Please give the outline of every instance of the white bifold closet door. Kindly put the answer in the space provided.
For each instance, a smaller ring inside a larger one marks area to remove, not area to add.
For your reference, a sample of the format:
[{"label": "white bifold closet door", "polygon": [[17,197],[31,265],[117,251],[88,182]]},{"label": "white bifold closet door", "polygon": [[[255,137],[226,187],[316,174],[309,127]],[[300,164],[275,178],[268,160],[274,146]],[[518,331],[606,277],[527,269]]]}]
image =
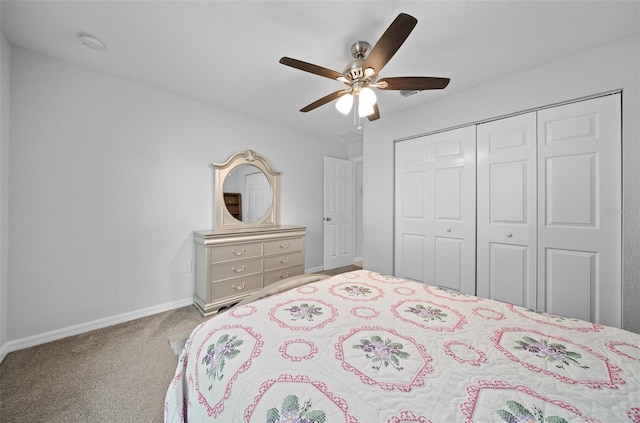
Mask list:
[{"label": "white bifold closet door", "polygon": [[478,125],[477,202],[477,281],[478,295],[525,306],[533,309],[618,327],[621,323],[621,132],[620,94],[616,94],[551,108]]},{"label": "white bifold closet door", "polygon": [[622,289],[621,274],[622,223],[621,216],[622,199],[621,142],[621,94],[617,94],[538,111],[538,308],[553,313],[621,328]]},{"label": "white bifold closet door", "polygon": [[536,113],[533,112],[478,125],[477,133],[477,294],[482,297],[495,299],[536,309],[537,301],[537,218]]},{"label": "white bifold closet door", "polygon": [[395,275],[472,294],[475,292],[475,125],[396,143],[395,196]]}]

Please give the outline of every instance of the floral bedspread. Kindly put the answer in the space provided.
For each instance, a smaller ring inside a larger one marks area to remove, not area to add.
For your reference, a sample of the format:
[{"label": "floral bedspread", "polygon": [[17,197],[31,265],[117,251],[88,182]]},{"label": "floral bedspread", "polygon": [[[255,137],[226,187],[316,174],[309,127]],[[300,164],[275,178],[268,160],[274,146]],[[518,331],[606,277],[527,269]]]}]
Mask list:
[{"label": "floral bedspread", "polygon": [[453,422],[640,422],[640,335],[556,315],[536,313],[521,307],[470,296],[363,270],[315,282],[230,310],[203,323],[193,331],[182,354],[165,399],[165,422],[249,422],[348,423]]}]

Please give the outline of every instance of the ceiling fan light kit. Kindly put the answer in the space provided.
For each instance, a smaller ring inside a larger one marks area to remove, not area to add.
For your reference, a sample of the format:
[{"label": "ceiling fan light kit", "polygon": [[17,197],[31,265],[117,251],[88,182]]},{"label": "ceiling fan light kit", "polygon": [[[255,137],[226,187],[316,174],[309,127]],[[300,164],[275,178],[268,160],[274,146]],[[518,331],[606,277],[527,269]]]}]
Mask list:
[{"label": "ceiling fan light kit", "polygon": [[346,115],[353,109],[354,125],[360,129],[359,117],[366,117],[371,121],[379,119],[380,115],[375,94],[372,88],[383,90],[395,90],[403,92],[442,89],[448,85],[450,78],[426,77],[405,77],[379,78],[379,73],[403,44],[417,23],[417,19],[405,13],[400,13],[383,34],[373,48],[367,41],[356,41],[351,48],[351,53],[354,59],[346,65],[342,73],[316,65],[287,57],[282,57],[279,62],[288,66],[324,77],[336,80],[345,84],[346,88],[332,93],[302,108],[300,112],[307,112],[337,99],[336,106],[339,112]]},{"label": "ceiling fan light kit", "polygon": [[341,113],[347,115],[352,109],[354,102],[354,98],[357,98],[358,107],[357,108],[359,117],[365,117],[374,113],[374,106],[376,103],[376,96],[373,90],[367,86],[359,90],[359,93],[349,94],[344,94],[336,103],[336,109]]}]

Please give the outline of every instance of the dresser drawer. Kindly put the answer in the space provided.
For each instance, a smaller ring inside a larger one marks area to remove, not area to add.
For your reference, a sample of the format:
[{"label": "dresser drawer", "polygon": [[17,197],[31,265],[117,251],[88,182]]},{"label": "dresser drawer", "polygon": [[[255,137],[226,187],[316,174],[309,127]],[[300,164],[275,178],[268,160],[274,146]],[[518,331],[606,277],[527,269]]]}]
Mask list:
[{"label": "dresser drawer", "polygon": [[264,262],[264,270],[266,271],[273,270],[285,267],[288,267],[302,265],[303,256],[302,252],[296,252],[294,253],[286,254],[275,256],[265,257]]},{"label": "dresser drawer", "polygon": [[211,249],[211,257],[212,263],[217,263],[226,261],[243,259],[247,258],[258,257],[262,256],[262,243],[258,242],[254,243],[248,243],[236,244],[213,246]]},{"label": "dresser drawer", "polygon": [[290,267],[271,271],[264,273],[264,286],[266,286],[286,278],[293,276],[301,275],[304,273],[303,266],[299,264],[299,266]]},{"label": "dresser drawer", "polygon": [[248,276],[236,278],[220,282],[211,282],[211,299],[214,301],[218,301],[228,297],[230,297],[254,291],[262,288],[262,273]]},{"label": "dresser drawer", "polygon": [[262,272],[262,258],[258,257],[253,259],[239,260],[215,264],[211,266],[211,281],[215,282],[223,280]]},{"label": "dresser drawer", "polygon": [[285,239],[264,242],[264,254],[268,255],[286,253],[292,251],[298,251],[302,250],[303,246],[303,238],[289,238]]}]

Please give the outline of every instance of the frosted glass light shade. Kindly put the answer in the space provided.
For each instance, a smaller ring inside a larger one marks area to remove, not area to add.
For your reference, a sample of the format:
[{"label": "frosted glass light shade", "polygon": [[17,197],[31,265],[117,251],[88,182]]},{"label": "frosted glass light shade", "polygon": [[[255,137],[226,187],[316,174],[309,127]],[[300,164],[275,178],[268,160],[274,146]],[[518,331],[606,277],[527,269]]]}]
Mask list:
[{"label": "frosted glass light shade", "polygon": [[375,104],[377,99],[375,94],[373,90],[370,88],[366,87],[361,89],[359,96],[360,100],[360,104],[364,104],[367,107],[371,107]]},{"label": "frosted glass light shade", "polygon": [[359,106],[358,107],[358,113],[360,117],[364,117],[373,114],[375,110],[374,111],[373,105],[371,105],[367,106],[364,102],[360,102]]},{"label": "frosted glass light shade", "polygon": [[366,87],[362,88],[359,94],[359,103],[358,112],[360,117],[368,116],[374,113],[374,106],[376,102],[376,96],[372,89]]},{"label": "frosted glass light shade", "polygon": [[346,94],[339,98],[339,99],[336,103],[336,108],[340,113],[345,114],[345,115],[349,113],[353,105],[353,96],[350,94]]},{"label": "frosted glass light shade", "polygon": [[359,98],[358,111],[359,117],[364,117],[370,115],[374,113],[374,106],[376,102],[376,96],[373,90],[367,87],[360,89]]}]

